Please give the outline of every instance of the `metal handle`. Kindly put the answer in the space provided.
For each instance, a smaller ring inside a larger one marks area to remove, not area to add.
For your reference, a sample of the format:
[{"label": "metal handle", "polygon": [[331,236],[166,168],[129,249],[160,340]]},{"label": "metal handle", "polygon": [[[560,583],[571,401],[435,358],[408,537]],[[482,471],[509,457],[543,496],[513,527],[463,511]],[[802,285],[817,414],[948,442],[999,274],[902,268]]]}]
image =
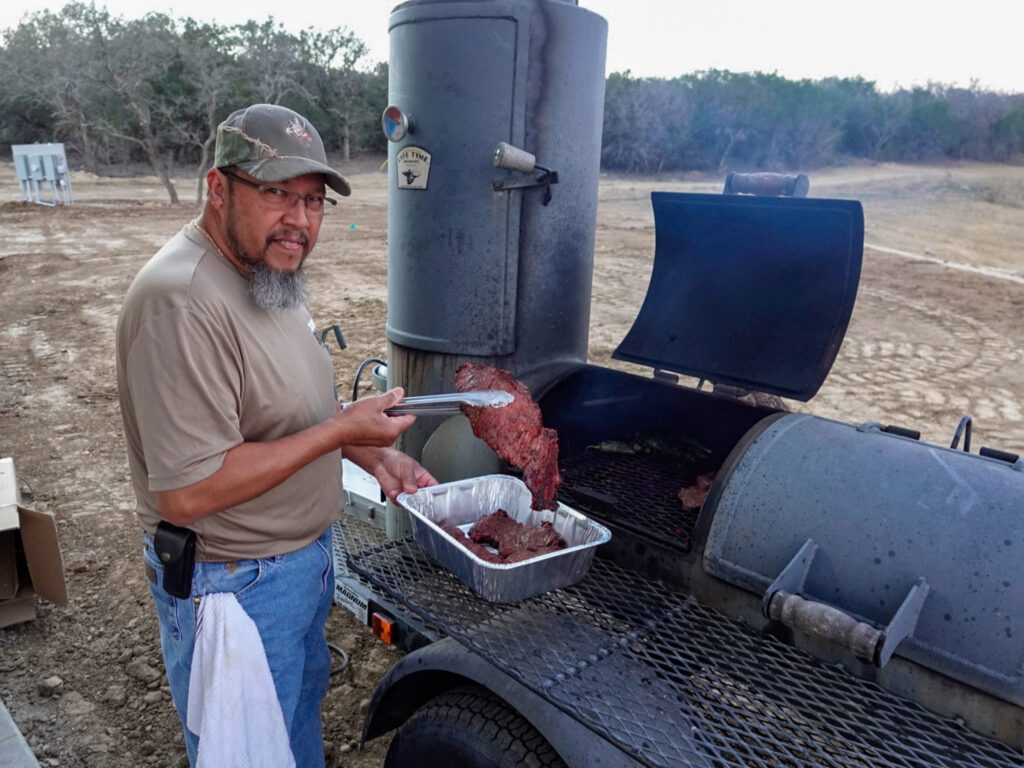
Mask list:
[{"label": "metal handle", "polygon": [[972,432],[972,416],[966,413],[961,419],[955,431],[950,447],[954,450],[958,448],[959,442],[962,435],[964,438],[964,451],[970,453],[971,438]]},{"label": "metal handle", "polygon": [[983,447],[979,449],[979,455],[986,457],[1000,460],[1012,465],[1016,463],[1020,457],[1016,454],[988,447]]},{"label": "metal handle", "polygon": [[723,194],[749,194],[765,196],[777,196],[806,197],[809,190],[809,179],[805,174],[793,175],[787,175],[775,173],[734,173],[727,174]]},{"label": "metal handle", "polygon": [[914,440],[920,440],[921,435],[920,431],[895,425],[888,425],[881,428],[882,432],[899,436]]},{"label": "metal handle", "polygon": [[492,157],[493,166],[530,175],[522,177],[501,176],[492,178],[492,190],[499,191],[537,187],[544,187],[543,205],[547,206],[552,199],[551,185],[558,183],[558,173],[536,163],[536,158],[533,154],[504,142],[498,142]]},{"label": "metal handle", "polygon": [[425,416],[434,415],[456,415],[462,412],[461,405],[457,403],[443,404],[420,404],[401,402],[395,406],[386,409],[382,412],[390,416],[409,415]]},{"label": "metal handle", "polygon": [[807,600],[799,596],[780,590],[771,595],[768,606],[768,617],[813,638],[836,643],[848,649],[859,659],[871,663],[876,662],[876,650],[883,637],[883,632],[863,622],[858,621],[839,609],[823,603]]},{"label": "metal handle", "polygon": [[494,167],[527,173],[533,171],[536,166],[536,157],[531,153],[504,142],[499,142],[494,152],[492,160]]},{"label": "metal handle", "polygon": [[343,350],[347,348],[347,344],[345,340],[339,324],[334,324],[319,331],[318,334],[321,344],[326,347],[328,333],[333,332],[338,345],[339,349]]},{"label": "metal handle", "polygon": [[762,614],[814,639],[837,643],[851,652],[859,659],[881,667],[886,665],[901,642],[913,633],[930,588],[923,577],[911,588],[885,629],[877,629],[852,617],[840,608],[804,598],[797,593],[803,589],[818,547],[812,539],[808,539],[766,591],[762,600]]}]

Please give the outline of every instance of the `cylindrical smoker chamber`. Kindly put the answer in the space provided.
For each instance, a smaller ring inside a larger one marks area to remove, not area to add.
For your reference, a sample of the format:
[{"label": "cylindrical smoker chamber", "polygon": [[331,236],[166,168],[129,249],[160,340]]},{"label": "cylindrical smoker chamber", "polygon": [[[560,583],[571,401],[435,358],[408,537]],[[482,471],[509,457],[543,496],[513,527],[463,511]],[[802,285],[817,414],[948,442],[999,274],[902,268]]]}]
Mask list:
[{"label": "cylindrical smoker chamber", "polygon": [[[586,362],[603,108],[606,21],[589,11],[560,0],[478,0],[458,2],[416,0],[397,6],[390,19],[389,100],[411,117],[412,131],[389,150],[388,298],[389,382],[417,395],[453,390],[456,367],[468,359],[481,360],[533,382],[543,381],[548,371]],[[548,184],[495,190],[494,183],[542,181],[544,172],[527,173],[497,169],[491,161],[500,141],[534,154],[538,166],[558,174],[547,205]],[[400,447],[416,458],[438,422],[422,419],[402,439]]]},{"label": "cylindrical smoker chamber", "polygon": [[806,598],[834,606],[877,626],[887,626],[910,589],[923,577],[930,589],[912,636],[899,645],[896,653],[1016,704],[1024,703],[1024,592],[1020,563],[1024,545],[1024,460],[1014,464],[925,443],[882,431],[879,425],[855,426],[801,414],[790,414],[758,423],[732,451],[701,514],[710,523],[704,554],[705,571],[757,594],[763,594],[810,538],[818,546],[802,592]]}]

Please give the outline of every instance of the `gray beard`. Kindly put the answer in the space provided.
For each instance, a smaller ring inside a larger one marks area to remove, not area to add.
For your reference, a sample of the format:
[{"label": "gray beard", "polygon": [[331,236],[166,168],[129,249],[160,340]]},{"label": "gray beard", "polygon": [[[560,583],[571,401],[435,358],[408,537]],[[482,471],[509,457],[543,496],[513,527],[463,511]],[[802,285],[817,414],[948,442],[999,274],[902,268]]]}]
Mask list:
[{"label": "gray beard", "polygon": [[262,262],[247,264],[254,271],[249,280],[249,294],[253,301],[262,308],[270,310],[288,310],[306,304],[308,296],[301,266],[293,271],[280,271],[272,269]]},{"label": "gray beard", "polygon": [[233,217],[230,210],[227,217],[225,232],[228,246],[240,261],[252,270],[249,281],[249,293],[252,300],[261,308],[272,310],[287,310],[306,303],[308,297],[301,263],[296,270],[290,272],[273,270],[265,262],[254,260],[241,245],[240,240],[236,235]]}]

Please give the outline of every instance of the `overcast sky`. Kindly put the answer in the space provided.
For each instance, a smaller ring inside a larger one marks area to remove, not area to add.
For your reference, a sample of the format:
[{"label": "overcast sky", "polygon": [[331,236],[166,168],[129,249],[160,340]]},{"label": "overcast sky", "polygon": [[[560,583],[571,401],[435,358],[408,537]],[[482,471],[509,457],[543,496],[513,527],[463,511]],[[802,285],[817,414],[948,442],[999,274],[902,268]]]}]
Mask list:
[{"label": "overcast sky", "polygon": [[[927,84],[928,80],[967,87],[974,79],[987,89],[1024,93],[1024,0],[975,0],[953,3],[942,0],[858,0],[849,3],[832,0],[730,0],[723,2],[676,0],[579,0],[579,4],[609,20],[608,72],[630,70],[634,75],[669,77],[704,69],[775,72],[792,79],[858,75],[876,82],[881,90]],[[273,16],[293,32],[309,26],[324,27],[347,26],[369,45],[374,60],[388,59],[388,15],[396,3],[389,0],[340,0],[291,4],[265,0],[149,0],[145,2],[110,0],[103,4],[115,14],[133,18],[151,10],[227,24]],[[0,28],[15,26],[24,12],[44,8],[59,9],[63,3],[50,0],[7,0],[0,9]]]}]

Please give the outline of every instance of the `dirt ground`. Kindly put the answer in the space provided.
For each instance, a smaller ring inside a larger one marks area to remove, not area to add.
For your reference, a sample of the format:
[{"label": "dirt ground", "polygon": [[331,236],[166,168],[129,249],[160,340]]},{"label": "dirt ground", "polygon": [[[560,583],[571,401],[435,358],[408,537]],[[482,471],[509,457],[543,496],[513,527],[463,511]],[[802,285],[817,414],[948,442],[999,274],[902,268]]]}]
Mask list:
[{"label": "dirt ground", "polygon": [[[56,515],[70,597],[67,609],[40,602],[38,620],[0,630],[0,695],[44,766],[134,767],[187,765],[162,669],[155,617],[145,584],[116,398],[113,351],[115,325],[121,298],[136,270],[199,209],[195,204],[168,205],[163,187],[153,178],[113,179],[74,173],[75,205],[50,208],[20,202],[12,165],[0,165],[0,455],[14,456],[26,503]],[[789,407],[848,422],[878,421],[919,429],[925,441],[948,445],[961,414],[974,416],[974,443],[1024,454],[1024,361],[1020,344],[1024,322],[1024,166],[960,165],[933,167],[880,165],[823,171],[811,175],[811,196],[857,198],[865,205],[866,245],[861,286],[849,332],[827,383],[810,404],[788,403]],[[349,349],[333,354],[339,390],[348,397],[359,361],[385,353],[386,177],[369,161],[348,172],[355,193],[330,214],[308,268],[313,289],[312,310],[322,327],[337,321],[343,329]],[[590,344],[592,362],[639,371],[610,361],[610,354],[629,328],[646,291],[654,245],[650,190],[720,192],[722,178],[690,177],[601,179]],[[328,639],[351,656],[348,668],[333,678],[324,709],[325,737],[331,764],[364,768],[381,765],[388,739],[379,739],[362,752],[356,750],[364,709],[380,676],[399,656],[337,607],[328,623]],[[55,674],[64,681],[61,695],[41,696],[39,682]],[[182,178],[177,185],[183,197],[194,197],[194,181]]]}]

